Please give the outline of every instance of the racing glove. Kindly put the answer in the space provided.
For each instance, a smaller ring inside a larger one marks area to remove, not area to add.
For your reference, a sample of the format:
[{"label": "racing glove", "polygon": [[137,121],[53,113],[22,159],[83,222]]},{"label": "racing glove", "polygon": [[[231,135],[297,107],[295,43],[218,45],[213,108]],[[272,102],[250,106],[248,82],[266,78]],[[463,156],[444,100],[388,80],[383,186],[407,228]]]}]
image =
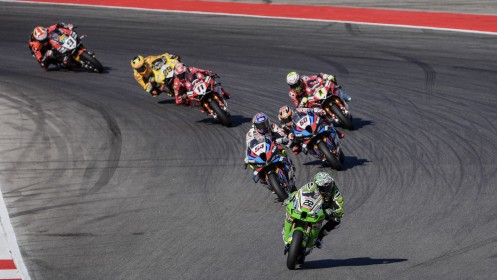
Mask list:
[{"label": "racing glove", "polygon": [[322,75],[323,79],[331,81],[335,83],[336,85],[337,81],[336,83],[336,78],[332,75],[328,74],[324,74],[324,72]]},{"label": "racing glove", "polygon": [[70,30],[71,30],[75,29],[74,28],[73,24],[67,24],[63,22],[61,22],[57,24],[59,28],[60,27],[66,28]]},{"label": "racing glove", "polygon": [[210,74],[209,75],[213,78],[220,78],[220,76],[218,74],[211,71],[210,70]]}]

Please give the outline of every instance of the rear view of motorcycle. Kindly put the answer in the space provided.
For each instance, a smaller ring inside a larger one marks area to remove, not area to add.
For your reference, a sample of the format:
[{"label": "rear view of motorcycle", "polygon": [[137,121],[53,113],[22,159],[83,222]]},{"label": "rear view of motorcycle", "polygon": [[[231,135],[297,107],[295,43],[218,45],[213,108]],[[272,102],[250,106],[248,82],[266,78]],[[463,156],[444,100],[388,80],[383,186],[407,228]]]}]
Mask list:
[{"label": "rear view of motorcycle", "polygon": [[59,65],[66,66],[81,67],[98,73],[102,73],[104,69],[101,63],[96,59],[95,55],[87,50],[84,46],[81,41],[85,36],[80,36],[73,30],[62,28],[57,28],[50,36],[50,44],[52,45],[55,55],[55,57]]}]

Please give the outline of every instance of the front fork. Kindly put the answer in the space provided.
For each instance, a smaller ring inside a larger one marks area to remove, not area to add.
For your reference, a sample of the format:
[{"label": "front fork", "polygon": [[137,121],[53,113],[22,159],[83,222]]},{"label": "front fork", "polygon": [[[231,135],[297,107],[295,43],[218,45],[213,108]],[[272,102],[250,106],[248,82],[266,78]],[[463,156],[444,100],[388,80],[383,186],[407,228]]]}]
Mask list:
[{"label": "front fork", "polygon": [[[287,212],[287,216],[285,220],[283,232],[283,240],[287,248],[291,244],[292,240],[293,234],[297,229],[303,232],[302,247],[307,249],[306,251],[306,255],[309,254],[314,245],[318,235],[321,228],[322,223],[317,223],[310,225],[308,225],[305,229],[300,226],[297,226],[296,222],[291,218],[289,216]],[[286,249],[285,252],[286,254]]]},{"label": "front fork", "polygon": [[[343,113],[347,116],[350,114],[348,110],[348,106],[346,102],[340,97],[339,98],[333,99],[333,101],[332,102],[338,106]],[[337,117],[332,111],[331,108],[331,104],[329,104],[323,108],[327,113],[333,120],[333,121],[338,124],[341,122],[340,121]]]},{"label": "front fork", "polygon": [[312,148],[314,153],[317,157],[318,158],[324,161],[326,161],[326,159],[323,154],[319,151],[318,147],[318,143],[322,142],[326,142],[328,147],[333,147],[330,150],[333,156],[338,156],[339,154],[339,147],[335,142],[335,141],[332,142],[330,138],[326,137],[322,137],[324,138],[315,142],[314,143]]},{"label": "front fork", "polygon": [[[221,91],[219,89],[216,95],[215,93],[212,98],[216,100],[220,106],[222,110],[227,112],[228,110],[226,101],[222,98],[218,97],[222,95],[222,93],[218,93]],[[207,112],[215,118],[217,117],[214,111],[210,108],[209,103],[211,101],[202,103],[202,106],[205,110]]]},{"label": "front fork", "polygon": [[85,52],[87,50],[83,47],[82,47],[77,51],[77,55],[75,57],[74,55],[74,60],[79,63],[83,65],[81,66],[84,66],[84,64],[80,59],[81,54]]}]

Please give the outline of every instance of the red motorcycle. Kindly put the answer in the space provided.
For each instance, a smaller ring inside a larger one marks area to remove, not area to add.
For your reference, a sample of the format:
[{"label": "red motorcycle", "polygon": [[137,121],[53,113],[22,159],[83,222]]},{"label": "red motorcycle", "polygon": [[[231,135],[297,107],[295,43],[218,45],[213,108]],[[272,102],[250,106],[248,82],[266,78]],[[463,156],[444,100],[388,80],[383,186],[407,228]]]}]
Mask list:
[{"label": "red motorcycle", "polygon": [[50,33],[50,43],[52,46],[55,54],[55,58],[60,65],[86,68],[99,73],[103,73],[103,65],[96,59],[94,54],[88,51],[81,42],[84,36],[80,36],[73,30],[63,28],[59,28]]},{"label": "red motorcycle", "polygon": [[305,107],[309,108],[318,107],[324,109],[327,113],[327,115],[333,119],[337,125],[349,129],[353,129],[352,116],[349,110],[348,104],[343,97],[342,93],[341,88],[336,86],[332,81],[326,81],[326,83],[314,89],[313,93],[310,96],[303,99],[301,104]]},{"label": "red motorcycle", "polygon": [[213,78],[219,78],[219,76],[215,75],[206,76],[202,79],[197,79],[192,82],[191,90],[187,92],[187,97],[191,102],[192,106],[201,106],[203,109],[203,111],[211,115],[214,119],[218,120],[225,126],[231,126],[230,114],[229,114],[226,101],[223,96],[221,89],[221,84],[216,82]]}]

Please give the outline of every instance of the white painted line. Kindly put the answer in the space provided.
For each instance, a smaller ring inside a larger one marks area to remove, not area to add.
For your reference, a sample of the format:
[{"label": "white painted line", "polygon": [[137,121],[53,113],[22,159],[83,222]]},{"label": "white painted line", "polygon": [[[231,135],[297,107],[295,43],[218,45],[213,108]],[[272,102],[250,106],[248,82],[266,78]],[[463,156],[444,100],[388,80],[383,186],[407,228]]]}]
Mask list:
[{"label": "white painted line", "polygon": [[[12,226],[10,220],[2,193],[0,192],[0,243],[4,243],[4,246],[0,246],[1,248],[8,247],[3,250],[7,249],[9,253],[8,255],[12,255],[7,259],[13,259],[16,266],[18,270],[0,270],[0,279],[15,278],[20,278],[24,280],[31,280],[26,267],[24,263],[18,246],[16,237]],[[4,277],[3,271],[4,272],[10,275],[11,271],[15,271],[16,275],[15,277]],[[2,256],[6,255],[6,252],[2,252]]]},{"label": "white painted line", "polygon": [[0,270],[0,280],[3,279],[27,279],[25,278],[21,278],[21,277],[18,270],[14,269],[10,269],[12,270]]},{"label": "white painted line", "polygon": [[497,32],[477,31],[473,30],[445,28],[409,25],[389,24],[375,23],[351,21],[331,20],[311,19],[307,19],[284,17],[254,15],[245,15],[216,12],[181,11],[177,10],[162,10],[147,8],[123,7],[103,5],[71,4],[73,3],[53,3],[29,1],[9,0],[0,0],[0,2],[7,2],[26,3],[44,5],[58,5],[67,6],[88,7],[101,8],[114,9],[135,10],[166,13],[181,13],[192,14],[215,15],[238,17],[261,18],[273,19],[290,20],[302,21],[325,22],[348,23],[352,24],[376,26],[393,27],[401,28],[420,29],[455,32],[489,35],[497,35]]}]

